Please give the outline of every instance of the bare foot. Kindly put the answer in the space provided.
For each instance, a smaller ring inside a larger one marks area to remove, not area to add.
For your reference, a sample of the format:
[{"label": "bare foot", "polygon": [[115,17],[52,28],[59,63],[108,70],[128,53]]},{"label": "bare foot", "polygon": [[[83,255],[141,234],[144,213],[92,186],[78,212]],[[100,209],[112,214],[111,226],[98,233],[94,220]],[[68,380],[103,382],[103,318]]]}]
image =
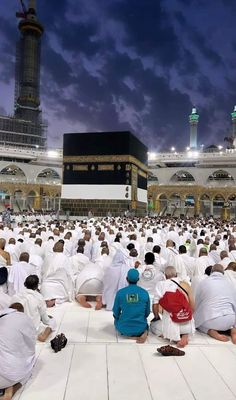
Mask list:
[{"label": "bare foot", "polygon": [[229,338],[227,336],[220,334],[218,331],[211,329],[209,330],[207,331],[209,332],[207,332],[209,336],[217,340],[224,342],[228,342],[229,340]]},{"label": "bare foot", "polygon": [[3,397],[1,398],[4,400],[11,400],[14,395],[22,386],[20,383],[18,383],[13,386],[5,389],[5,393]]},{"label": "bare foot", "polygon": [[147,339],[148,333],[146,330],[141,336],[137,338],[136,343],[142,344],[143,342],[144,344]]},{"label": "bare foot", "polygon": [[236,344],[236,328],[232,328],[230,332],[231,336],[232,343],[235,344]]},{"label": "bare foot", "polygon": [[50,299],[52,300],[46,300],[46,304],[48,308],[51,308],[55,306],[55,304],[56,300],[54,299]]},{"label": "bare foot", "polygon": [[188,343],[188,335],[184,334],[186,335],[182,335],[181,338],[181,340],[177,342],[177,347],[180,348],[184,348]]},{"label": "bare foot", "polygon": [[45,342],[46,340],[52,332],[52,329],[49,327],[48,327],[39,335],[38,336],[38,340],[41,342]]},{"label": "bare foot", "polygon": [[95,310],[101,310],[103,306],[102,301],[102,297],[100,296],[96,296],[96,303]]},{"label": "bare foot", "polygon": [[81,306],[85,308],[92,308],[92,305],[86,301],[86,296],[82,295],[78,295],[77,294],[76,299]]}]

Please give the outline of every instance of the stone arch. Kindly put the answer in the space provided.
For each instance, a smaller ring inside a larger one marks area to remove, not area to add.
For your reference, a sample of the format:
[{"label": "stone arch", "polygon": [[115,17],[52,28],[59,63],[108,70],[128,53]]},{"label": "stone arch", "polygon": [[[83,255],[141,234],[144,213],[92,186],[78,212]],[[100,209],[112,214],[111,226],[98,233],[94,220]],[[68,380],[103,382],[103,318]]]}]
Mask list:
[{"label": "stone arch", "polygon": [[235,185],[235,181],[231,173],[224,169],[217,169],[219,170],[215,170],[212,174],[208,176],[206,183],[207,185],[216,186],[231,186]]},{"label": "stone arch", "polygon": [[42,184],[59,185],[61,184],[61,177],[58,171],[55,170],[57,169],[51,168],[45,168],[39,172],[36,178],[36,183]]},{"label": "stone arch", "polygon": [[175,174],[173,174],[169,181],[170,184],[174,184],[179,185],[184,184],[191,185],[195,183],[195,179],[191,173],[185,170],[178,170],[180,171],[176,171]]},{"label": "stone arch", "polygon": [[14,183],[20,183],[18,182],[25,183],[27,182],[27,178],[25,173],[22,168],[15,164],[9,164],[0,170],[0,180],[2,181]]}]

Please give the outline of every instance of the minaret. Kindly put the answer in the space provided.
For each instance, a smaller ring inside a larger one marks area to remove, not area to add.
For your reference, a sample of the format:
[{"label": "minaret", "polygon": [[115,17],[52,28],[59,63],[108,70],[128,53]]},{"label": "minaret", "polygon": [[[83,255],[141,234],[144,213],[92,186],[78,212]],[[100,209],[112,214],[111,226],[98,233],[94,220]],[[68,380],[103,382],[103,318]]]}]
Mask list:
[{"label": "minaret", "polygon": [[36,124],[41,124],[40,95],[40,65],[41,43],[41,37],[44,30],[42,25],[37,21],[36,6],[36,0],[29,0],[28,8],[27,10],[23,3],[23,13],[17,13],[17,17],[21,18],[18,26],[21,36],[17,51],[16,78],[15,101],[15,117],[26,121],[30,121]]},{"label": "minaret", "polygon": [[192,108],[192,112],[189,116],[190,130],[190,148],[192,149],[196,149],[197,147],[197,130],[198,126],[199,116],[197,113],[197,109],[194,107]]},{"label": "minaret", "polygon": [[234,106],[234,109],[232,113],[231,112],[232,122],[232,136],[235,141],[236,137],[236,106]]}]

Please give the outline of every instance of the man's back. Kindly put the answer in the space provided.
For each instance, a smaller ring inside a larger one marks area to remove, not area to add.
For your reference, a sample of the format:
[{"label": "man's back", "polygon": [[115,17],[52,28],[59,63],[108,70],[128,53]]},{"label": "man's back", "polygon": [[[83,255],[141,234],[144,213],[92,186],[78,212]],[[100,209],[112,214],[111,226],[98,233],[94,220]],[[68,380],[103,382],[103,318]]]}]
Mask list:
[{"label": "man's back", "polygon": [[147,328],[147,318],[150,313],[150,301],[148,292],[144,289],[134,284],[131,284],[127,287],[121,289],[117,292],[113,308],[113,314],[115,318],[116,322],[116,326],[119,331],[124,335],[131,336],[137,336],[143,333]]},{"label": "man's back", "polygon": [[10,309],[6,309],[1,312],[2,317],[0,319],[0,355],[1,375],[13,381],[20,382],[23,377],[29,372],[31,371],[34,361],[35,353],[36,332],[33,324],[29,317],[23,313]]}]

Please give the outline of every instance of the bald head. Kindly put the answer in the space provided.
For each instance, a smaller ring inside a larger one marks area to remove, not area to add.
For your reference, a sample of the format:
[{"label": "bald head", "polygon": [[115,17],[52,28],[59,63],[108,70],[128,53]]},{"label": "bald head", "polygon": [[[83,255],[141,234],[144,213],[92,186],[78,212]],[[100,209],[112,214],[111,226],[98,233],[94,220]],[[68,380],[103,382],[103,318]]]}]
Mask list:
[{"label": "bald head", "polygon": [[10,244],[11,244],[15,245],[16,243],[16,242],[15,238],[10,238],[8,242]]},{"label": "bald head", "polygon": [[218,272],[224,274],[224,267],[220,264],[215,264],[212,268],[212,269],[211,273],[216,272]]}]

